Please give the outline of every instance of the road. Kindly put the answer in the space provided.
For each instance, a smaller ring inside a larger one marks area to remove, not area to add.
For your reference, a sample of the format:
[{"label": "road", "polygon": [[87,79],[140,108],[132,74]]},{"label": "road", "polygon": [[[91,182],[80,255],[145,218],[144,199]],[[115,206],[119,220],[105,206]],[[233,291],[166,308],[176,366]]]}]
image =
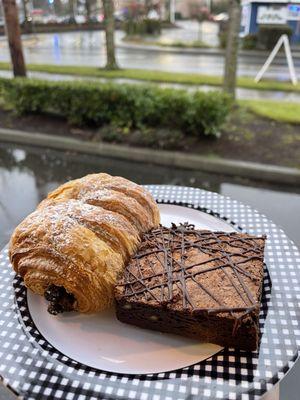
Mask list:
[{"label": "road", "polygon": [[[104,31],[94,32],[73,32],[32,35],[24,35],[23,39],[26,61],[30,63],[39,63],[74,65],[105,66],[105,58]],[[219,54],[192,54],[144,49],[140,49],[124,47],[121,40],[123,32],[117,31],[116,36],[118,45],[117,56],[120,66],[124,68],[133,68],[194,73],[200,73],[214,75],[222,75],[224,64],[223,56]],[[197,39],[199,29],[195,23],[185,24],[180,29],[163,30],[162,40],[179,39],[186,41]],[[240,56],[238,72],[240,76],[255,76],[264,61],[264,56]],[[289,79],[288,70],[284,59],[281,55],[266,73],[266,77],[284,80]],[[216,46],[217,37],[216,28],[212,28],[212,24],[203,25],[201,34],[204,41]],[[9,61],[9,54],[5,38],[3,36],[0,40],[0,61]],[[296,59],[296,67],[300,78],[300,60]]]}]

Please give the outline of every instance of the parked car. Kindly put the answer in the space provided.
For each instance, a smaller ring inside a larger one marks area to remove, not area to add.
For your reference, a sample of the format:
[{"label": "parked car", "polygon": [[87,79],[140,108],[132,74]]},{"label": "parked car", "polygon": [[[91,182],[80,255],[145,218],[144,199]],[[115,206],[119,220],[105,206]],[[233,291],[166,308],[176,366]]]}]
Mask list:
[{"label": "parked car", "polygon": [[217,22],[227,21],[229,18],[228,13],[224,12],[216,15],[214,15],[213,20]]},{"label": "parked car", "polygon": [[46,15],[42,17],[42,22],[45,24],[57,23],[58,22],[56,16],[51,14],[50,15]]},{"label": "parked car", "polygon": [[82,24],[86,22],[86,16],[82,15],[75,15],[75,20],[77,24]]},{"label": "parked car", "polygon": [[76,24],[76,19],[72,16],[66,16],[68,17],[64,17],[62,21],[62,23],[67,24]]},{"label": "parked car", "polygon": [[90,17],[90,22],[97,23],[102,22],[104,19],[104,15],[102,14],[98,14],[100,15],[94,15]]},{"label": "parked car", "polygon": [[159,14],[158,13],[155,9],[153,9],[149,11],[147,15],[147,18],[150,20],[154,20],[158,21],[160,18]]},{"label": "parked car", "polygon": [[122,22],[126,19],[126,16],[125,16],[123,11],[119,10],[121,11],[117,11],[114,13],[114,17],[115,21]]}]

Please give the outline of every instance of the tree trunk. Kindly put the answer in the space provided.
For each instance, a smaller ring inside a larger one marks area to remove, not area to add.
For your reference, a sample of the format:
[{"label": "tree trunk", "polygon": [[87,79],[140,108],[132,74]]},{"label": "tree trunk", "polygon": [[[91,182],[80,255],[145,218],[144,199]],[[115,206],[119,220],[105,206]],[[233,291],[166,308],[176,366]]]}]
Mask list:
[{"label": "tree trunk", "polygon": [[5,20],[6,29],[6,33],[8,40],[9,47],[14,76],[26,76],[26,69],[22,46],[21,37],[21,33],[18,16],[18,11],[17,6],[15,0],[2,0]]},{"label": "tree trunk", "polygon": [[86,21],[89,22],[90,22],[91,18],[91,0],[85,0],[86,16]]},{"label": "tree trunk", "polygon": [[69,9],[70,17],[74,19],[75,21],[75,1],[77,0],[69,0]]},{"label": "tree trunk", "polygon": [[164,5],[165,12],[164,19],[169,22],[171,23],[172,22],[171,7],[171,1],[173,0],[165,0]]},{"label": "tree trunk", "polygon": [[175,23],[175,14],[176,4],[176,0],[165,0],[165,17],[166,21],[167,21],[173,24]]},{"label": "tree trunk", "polygon": [[106,50],[107,58],[106,69],[113,70],[119,68],[116,60],[115,53],[114,30],[114,5],[113,0],[102,0],[104,13],[105,37],[106,35]]},{"label": "tree trunk", "polygon": [[29,6],[29,0],[22,0],[22,6],[23,10],[24,18],[23,24],[24,32],[29,33],[33,32],[32,31],[32,21],[30,17]]},{"label": "tree trunk", "polygon": [[235,98],[237,71],[238,48],[239,44],[239,35],[241,19],[241,0],[230,0],[229,5],[229,25],[227,31],[227,42],[225,58],[225,63],[224,78],[223,87],[225,91]]},{"label": "tree trunk", "polygon": [[26,24],[28,21],[28,0],[22,0],[22,5],[24,17],[24,23]]},{"label": "tree trunk", "polygon": [[146,14],[151,10],[152,6],[152,0],[145,0],[145,4]]}]

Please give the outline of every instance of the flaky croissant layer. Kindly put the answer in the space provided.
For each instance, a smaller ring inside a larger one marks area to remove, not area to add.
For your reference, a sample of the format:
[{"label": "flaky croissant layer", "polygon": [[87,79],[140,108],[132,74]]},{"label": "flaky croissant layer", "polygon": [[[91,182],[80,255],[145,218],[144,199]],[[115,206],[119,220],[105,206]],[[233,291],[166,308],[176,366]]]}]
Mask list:
[{"label": "flaky croissant layer", "polygon": [[123,270],[126,262],[136,250],[141,234],[158,225],[160,221],[159,211],[156,203],[149,192],[144,188],[126,179],[99,173],[68,182],[54,190],[15,230],[10,240],[9,253],[14,270],[23,277],[25,285],[34,292],[41,295],[52,285],[62,287],[75,298],[73,309],[83,313],[100,311],[110,306],[113,301],[113,290],[118,276]]}]

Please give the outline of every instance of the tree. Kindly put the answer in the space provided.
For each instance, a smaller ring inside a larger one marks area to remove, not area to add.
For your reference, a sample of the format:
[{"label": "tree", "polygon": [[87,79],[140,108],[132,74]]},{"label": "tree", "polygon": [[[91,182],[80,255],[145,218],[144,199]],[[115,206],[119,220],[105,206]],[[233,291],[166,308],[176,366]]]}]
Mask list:
[{"label": "tree", "polygon": [[165,0],[164,4],[165,6],[165,19],[169,22],[174,24],[175,22],[175,0]]},{"label": "tree", "polygon": [[16,3],[16,0],[2,0],[5,20],[6,30],[8,41],[10,53],[14,76],[26,76],[26,69],[21,40],[21,33],[18,16],[18,11]]},{"label": "tree", "polygon": [[169,11],[170,17],[170,22],[173,24],[175,24],[176,6],[176,0],[170,0],[170,13]]},{"label": "tree", "polygon": [[22,0],[21,3],[22,3],[23,15],[24,19],[22,22],[23,27],[25,32],[27,33],[31,33],[32,31],[32,19],[30,13],[29,4],[29,0]]},{"label": "tree", "polygon": [[30,19],[29,16],[30,18],[28,7],[28,0],[22,0],[22,4],[24,19],[24,24],[30,23]]},{"label": "tree", "polygon": [[235,98],[236,81],[237,71],[238,48],[239,46],[239,35],[241,20],[241,0],[229,0],[229,17],[227,33],[227,41],[225,57],[225,63],[224,76],[223,87],[225,91]]},{"label": "tree", "polygon": [[153,6],[152,1],[153,0],[145,0],[145,5],[146,13],[148,13],[152,7]]},{"label": "tree", "polygon": [[113,0],[102,0],[103,5],[104,17],[104,21],[106,41],[106,47],[107,61],[105,69],[114,70],[119,68],[116,60],[115,53],[114,30],[114,5]]},{"label": "tree", "polygon": [[69,0],[69,10],[70,18],[74,20],[75,23],[76,7],[75,1],[77,0]]},{"label": "tree", "polygon": [[91,18],[91,0],[85,0],[86,17],[86,21],[89,22],[90,22]]}]

